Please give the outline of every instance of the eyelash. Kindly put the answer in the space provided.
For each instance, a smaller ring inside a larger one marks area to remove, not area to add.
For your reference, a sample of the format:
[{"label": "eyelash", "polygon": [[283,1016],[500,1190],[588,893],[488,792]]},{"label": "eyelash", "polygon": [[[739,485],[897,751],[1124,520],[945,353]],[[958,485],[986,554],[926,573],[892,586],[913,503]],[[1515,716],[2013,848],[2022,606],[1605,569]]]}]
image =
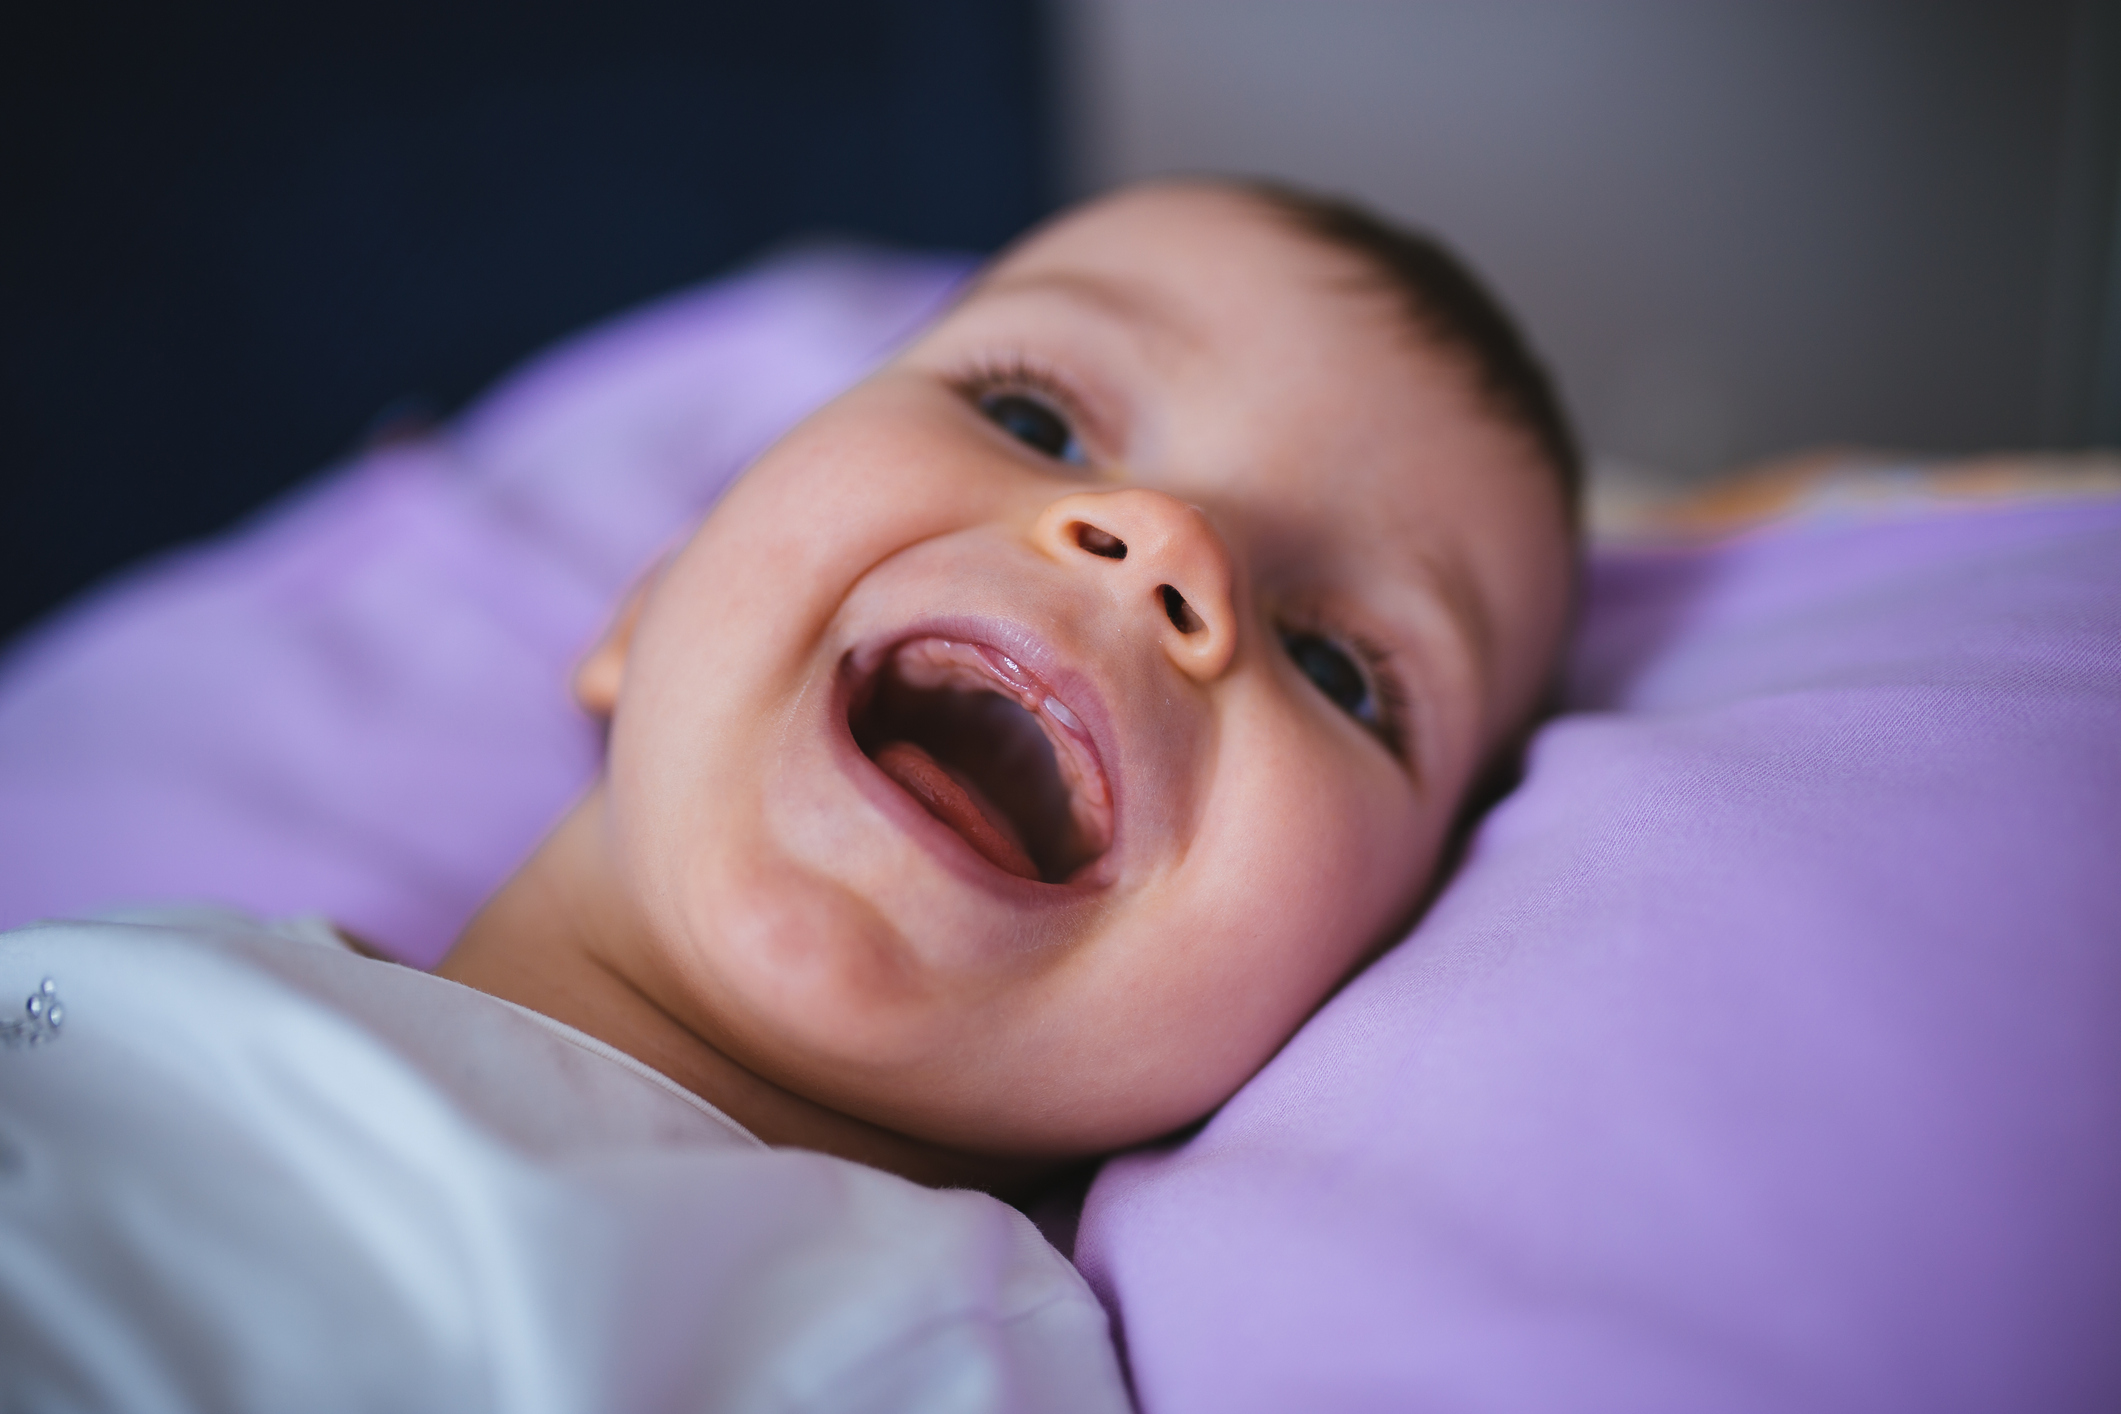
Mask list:
[{"label": "eyelash", "polygon": [[1349,654],[1361,668],[1377,706],[1376,722],[1355,721],[1379,740],[1393,756],[1411,767],[1411,699],[1394,667],[1391,652],[1360,633],[1332,630],[1312,622],[1282,625],[1277,633],[1283,640],[1296,635],[1311,635],[1333,644]]},{"label": "eyelash", "polygon": [[997,393],[1014,392],[1029,394],[1050,404],[1051,410],[1064,419],[1088,458],[1090,439],[1086,431],[1090,423],[1081,401],[1066,379],[1051,367],[1021,354],[982,358],[962,372],[947,378],[948,385],[977,410],[982,399]]},{"label": "eyelash", "polygon": [[1361,660],[1379,700],[1377,732],[1392,754],[1404,760],[1408,759],[1411,700],[1387,650],[1361,635],[1351,635],[1347,641]]}]

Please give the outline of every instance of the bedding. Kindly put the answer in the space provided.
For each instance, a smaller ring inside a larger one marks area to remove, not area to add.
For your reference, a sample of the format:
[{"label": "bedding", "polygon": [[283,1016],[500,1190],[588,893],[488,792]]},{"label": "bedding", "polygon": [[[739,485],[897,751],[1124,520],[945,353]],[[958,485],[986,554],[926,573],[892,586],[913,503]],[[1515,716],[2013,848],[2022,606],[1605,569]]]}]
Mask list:
[{"label": "bedding", "polygon": [[[1344,988],[1244,1090],[1194,1134],[1108,1164],[1089,1190],[1074,1255],[1118,1320],[1143,1409],[2110,1409],[2121,1395],[2121,845],[2121,511],[2113,463],[1868,468],[1834,459],[1721,504],[1631,521],[1594,550],[1567,710],[1537,736],[1524,782],[1479,828],[1456,875],[1412,934]],[[631,316],[541,359],[433,439],[373,449],[229,539],[144,568],[15,646],[0,676],[0,927],[129,899],[208,896],[264,914],[319,910],[413,962],[428,963],[590,775],[599,743],[565,698],[564,676],[623,587],[757,449],[946,298],[964,262],[847,251],[804,252]]]}]

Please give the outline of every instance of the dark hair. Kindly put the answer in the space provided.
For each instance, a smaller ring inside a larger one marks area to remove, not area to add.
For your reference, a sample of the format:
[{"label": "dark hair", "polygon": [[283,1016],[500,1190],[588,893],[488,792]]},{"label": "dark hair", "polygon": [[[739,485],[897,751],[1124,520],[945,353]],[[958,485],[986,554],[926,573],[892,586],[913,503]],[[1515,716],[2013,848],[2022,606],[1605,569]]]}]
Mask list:
[{"label": "dark hair", "polygon": [[1463,262],[1435,237],[1393,224],[1352,201],[1315,194],[1272,181],[1246,180],[1236,184],[1313,236],[1364,261],[1398,297],[1418,330],[1443,351],[1459,356],[1468,366],[1479,392],[1506,424],[1526,435],[1554,473],[1571,526],[1579,521],[1583,474],[1579,448],[1552,380],[1503,306]]}]

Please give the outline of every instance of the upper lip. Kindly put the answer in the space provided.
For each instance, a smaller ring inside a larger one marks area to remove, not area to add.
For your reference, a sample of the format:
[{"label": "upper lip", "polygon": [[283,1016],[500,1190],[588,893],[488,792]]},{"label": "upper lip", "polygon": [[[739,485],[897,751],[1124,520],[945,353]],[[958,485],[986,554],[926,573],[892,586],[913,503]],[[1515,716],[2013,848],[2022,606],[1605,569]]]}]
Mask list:
[{"label": "upper lip", "polygon": [[898,650],[923,639],[934,639],[975,649],[987,673],[1037,717],[1050,736],[1061,731],[1088,747],[1089,763],[1101,779],[1109,808],[1110,832],[1100,862],[1114,858],[1121,842],[1124,799],[1115,765],[1118,760],[1111,717],[1105,697],[1088,674],[1064,659],[1050,643],[1016,622],[988,618],[953,617],[924,620],[857,645],[844,658],[842,711],[837,714],[843,727]]}]

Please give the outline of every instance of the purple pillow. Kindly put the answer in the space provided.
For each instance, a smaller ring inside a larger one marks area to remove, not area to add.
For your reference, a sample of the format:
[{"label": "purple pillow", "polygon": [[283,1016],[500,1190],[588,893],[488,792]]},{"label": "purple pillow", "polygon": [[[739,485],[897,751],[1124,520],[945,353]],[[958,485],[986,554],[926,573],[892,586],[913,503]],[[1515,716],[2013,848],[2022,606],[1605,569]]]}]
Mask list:
[{"label": "purple pillow", "polygon": [[0,673],[0,928],[123,902],[208,898],[266,914],[321,911],[400,956],[427,966],[590,779],[601,751],[596,730],[568,700],[567,677],[631,578],[707,508],[729,478],[787,426],[848,383],[934,310],[968,269],[966,260],[831,249],[803,252],[661,302],[572,341],[499,386],[440,438],[363,455],[224,539],[153,562],[63,613],[14,648]]},{"label": "purple pillow", "polygon": [[1538,735],[1525,781],[1483,824],[1459,873],[1415,932],[1334,998],[1259,1076],[1187,1141],[1109,1163],[1089,1193],[1075,1254],[1123,1325],[1132,1378],[1147,1414],[1258,1410],[2110,1410],[2121,1407],[2121,498],[1881,523],[1785,525],[1695,551],[1608,551],[1595,559],[1570,711]]}]

